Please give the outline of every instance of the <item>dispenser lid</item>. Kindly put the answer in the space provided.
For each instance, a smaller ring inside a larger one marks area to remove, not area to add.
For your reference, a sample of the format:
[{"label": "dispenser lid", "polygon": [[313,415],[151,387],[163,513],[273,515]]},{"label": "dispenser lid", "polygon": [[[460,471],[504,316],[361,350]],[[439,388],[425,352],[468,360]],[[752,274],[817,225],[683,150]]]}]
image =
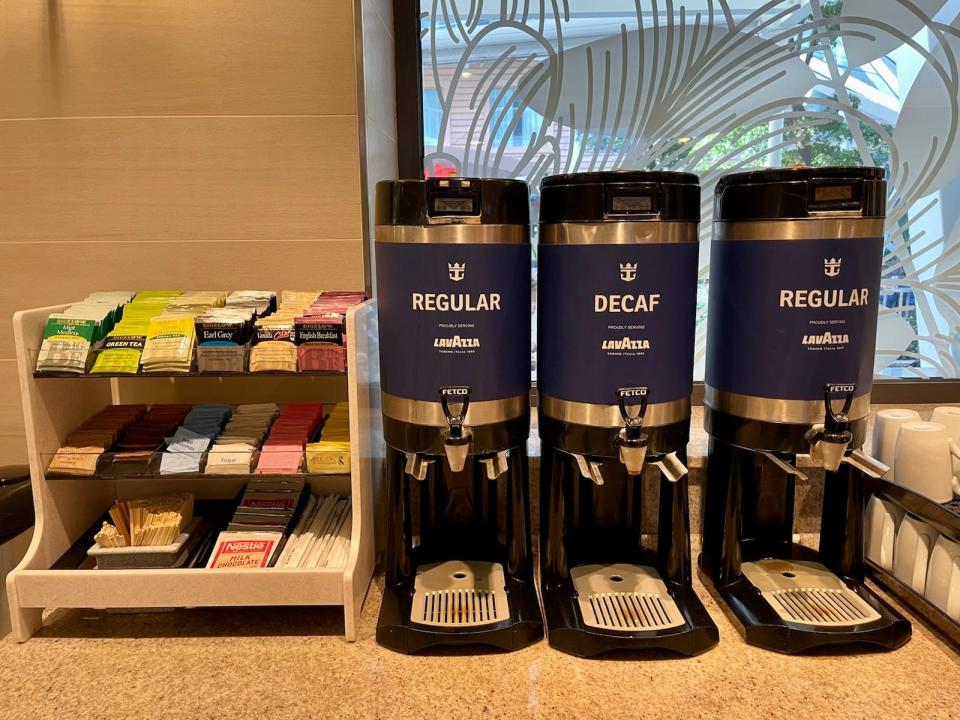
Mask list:
[{"label": "dispenser lid", "polygon": [[715,221],[783,220],[834,217],[881,218],[885,217],[886,193],[885,169],[877,167],[838,166],[824,167],[797,166],[735,173],[721,177],[715,188]]},{"label": "dispenser lid", "polygon": [[540,223],[582,222],[586,223],[672,221],[698,222],[700,218],[700,190],[698,176],[690,173],[659,171],[606,171],[555,175],[545,178],[541,184]]},{"label": "dispenser lid", "polygon": [[461,224],[488,224],[529,225],[529,193],[527,183],[517,180],[455,177],[421,179],[378,181],[376,188],[375,225],[380,226],[427,226]]}]

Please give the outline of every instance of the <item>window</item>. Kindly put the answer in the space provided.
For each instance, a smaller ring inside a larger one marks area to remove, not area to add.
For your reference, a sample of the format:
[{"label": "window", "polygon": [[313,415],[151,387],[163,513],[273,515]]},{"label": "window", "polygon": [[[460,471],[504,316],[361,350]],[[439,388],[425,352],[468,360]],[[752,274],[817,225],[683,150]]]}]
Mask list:
[{"label": "window", "polygon": [[439,141],[441,123],[443,116],[443,112],[439,97],[438,91],[434,89],[425,89],[423,93],[423,125],[424,145],[436,147]]},{"label": "window", "polygon": [[[589,3],[549,2],[478,3],[466,0],[445,0],[420,6],[426,173],[518,178],[530,183],[533,214],[536,218],[537,187],[544,176],[557,173],[622,168],[690,171],[698,174],[707,199],[720,175],[730,171],[802,162],[809,165],[868,164],[886,167],[890,187],[876,369],[882,376],[908,378],[960,378],[960,102],[960,0],[907,3],[866,0],[772,1],[734,0],[668,4],[643,0],[604,3],[602,12]],[[702,380],[712,203],[705,202],[701,227],[701,302],[698,309],[697,378]]]},{"label": "window", "polygon": [[490,100],[488,120],[493,131],[494,143],[505,146],[510,149],[525,148],[528,141],[539,131],[541,116],[530,108],[521,108],[521,100],[515,93],[502,88],[495,97]]}]

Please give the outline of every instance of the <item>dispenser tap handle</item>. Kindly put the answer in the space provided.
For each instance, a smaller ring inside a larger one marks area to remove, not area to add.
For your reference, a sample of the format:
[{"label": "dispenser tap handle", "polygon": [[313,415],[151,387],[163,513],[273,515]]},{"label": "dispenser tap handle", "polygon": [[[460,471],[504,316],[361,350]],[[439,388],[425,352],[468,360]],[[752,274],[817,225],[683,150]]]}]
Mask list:
[{"label": "dispenser tap handle", "polygon": [[572,454],[583,477],[593,481],[598,486],[604,485],[604,479],[602,473],[600,462],[590,460],[584,456],[579,454]]},{"label": "dispenser tap handle", "polygon": [[[643,424],[648,402],[648,387],[625,387],[617,390],[617,398],[620,411],[628,437],[639,437]],[[631,413],[630,408],[637,408],[635,412]]]},{"label": "dispenser tap handle", "polygon": [[[856,388],[856,384],[827,383],[824,387],[825,419],[824,424],[827,431],[836,432],[845,430],[849,421],[849,412],[851,408]],[[839,398],[843,399],[842,409],[838,412],[834,409],[834,401]]]},{"label": "dispenser tap handle", "polygon": [[[442,409],[453,436],[460,436],[469,406],[471,390],[469,386],[444,386],[439,389]],[[459,404],[459,408],[455,410],[452,406]]]},{"label": "dispenser tap handle", "polygon": [[668,481],[674,483],[678,482],[682,477],[688,473],[688,469],[678,457],[675,452],[671,452],[652,462],[651,464],[658,468]]},{"label": "dispenser tap handle", "polygon": [[756,451],[761,455],[771,462],[785,473],[796,477],[804,481],[809,480],[808,476],[789,463],[769,451]]},{"label": "dispenser tap handle", "polygon": [[847,463],[858,469],[862,472],[875,479],[881,478],[890,470],[889,466],[857,449],[845,455],[842,461]]}]

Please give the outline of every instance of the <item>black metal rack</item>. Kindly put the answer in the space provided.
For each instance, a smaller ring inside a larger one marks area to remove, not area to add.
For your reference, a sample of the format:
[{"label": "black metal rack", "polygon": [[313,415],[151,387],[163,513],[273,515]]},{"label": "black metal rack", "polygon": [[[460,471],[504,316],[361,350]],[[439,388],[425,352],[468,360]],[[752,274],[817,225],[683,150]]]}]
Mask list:
[{"label": "black metal rack", "polygon": [[[865,498],[875,494],[895,503],[907,512],[926,522],[942,534],[960,541],[960,498],[942,505],[907,488],[884,479],[868,479],[865,485]],[[892,574],[869,560],[865,560],[865,566],[871,579],[911,609],[914,614],[938,631],[956,647],[960,649],[960,624]]]}]

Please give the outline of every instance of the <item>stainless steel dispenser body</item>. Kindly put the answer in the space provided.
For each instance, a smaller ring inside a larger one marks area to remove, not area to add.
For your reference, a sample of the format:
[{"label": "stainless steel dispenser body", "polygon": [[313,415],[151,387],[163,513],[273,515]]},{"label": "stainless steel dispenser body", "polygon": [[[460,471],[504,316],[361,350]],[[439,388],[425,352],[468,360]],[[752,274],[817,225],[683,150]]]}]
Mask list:
[{"label": "stainless steel dispenser body", "polygon": [[[716,186],[714,235],[711,247],[704,427],[710,435],[702,514],[701,579],[722,599],[747,643],[792,654],[827,645],[870,644],[891,650],[910,639],[910,624],[864,584],[863,515],[866,476],[880,477],[887,468],[862,452],[870,403],[879,304],[886,188],[881,167],[796,167],[739,173],[722,177]],[[823,465],[823,497],[817,550],[794,542],[796,481],[810,464]],[[809,455],[812,462],[798,463],[798,455]]]},{"label": "stainless steel dispenser body", "polygon": [[[540,583],[550,645],[585,658],[618,649],[668,649],[691,656],[703,652],[717,643],[718,631],[692,588],[686,456],[691,411],[698,276],[700,189],[696,175],[672,172],[621,171],[555,175],[542,181],[538,257],[538,350],[539,432],[541,440]],[[656,528],[643,525],[647,507],[656,498]]]},{"label": "stainless steel dispenser body", "polygon": [[539,367],[541,412],[560,421],[594,427],[622,427],[624,423],[618,403],[618,389],[640,386],[649,388],[644,426],[662,426],[684,421],[690,417],[696,308],[698,234],[696,221],[668,222],[634,220],[627,216],[616,222],[542,224],[539,249],[540,291],[540,363]]},{"label": "stainless steel dispenser body", "polygon": [[[395,448],[414,453],[446,454],[454,467],[462,467],[467,455],[504,451],[522,441],[529,412],[530,358],[530,241],[526,185],[517,181],[454,178],[423,181],[392,181],[379,184],[376,235],[377,295],[381,333],[381,379],[386,441]],[[519,428],[515,433],[495,430],[512,422]]]},{"label": "stainless steel dispenser body", "polygon": [[[761,450],[806,452],[810,444],[803,437],[809,428],[824,421],[824,395],[827,385],[836,397],[851,395],[846,421],[854,425],[854,446],[862,445],[864,421],[869,411],[875,351],[883,242],[885,184],[881,168],[810,168],[744,173],[722,178],[717,187],[716,215],[711,253],[705,392],[708,432],[722,440]],[[757,423],[768,425],[764,433]]]},{"label": "stainless steel dispenser body", "polygon": [[385,504],[384,590],[377,630],[378,644],[408,654],[436,645],[482,643],[513,651],[541,638],[543,630],[533,579],[526,444],[529,434],[531,315],[531,260],[528,189],[525,182],[467,177],[378,182],[376,214],[376,264],[385,460]]},{"label": "stainless steel dispenser body", "polygon": [[559,432],[547,431],[560,449],[576,455],[585,475],[603,481],[583,456],[618,456],[630,475],[638,475],[648,454],[658,458],[682,450],[687,443],[693,373],[698,253],[699,183],[695,175],[667,172],[611,172],[554,176],[543,183],[538,261],[538,365],[540,412],[548,427],[559,424]]}]

